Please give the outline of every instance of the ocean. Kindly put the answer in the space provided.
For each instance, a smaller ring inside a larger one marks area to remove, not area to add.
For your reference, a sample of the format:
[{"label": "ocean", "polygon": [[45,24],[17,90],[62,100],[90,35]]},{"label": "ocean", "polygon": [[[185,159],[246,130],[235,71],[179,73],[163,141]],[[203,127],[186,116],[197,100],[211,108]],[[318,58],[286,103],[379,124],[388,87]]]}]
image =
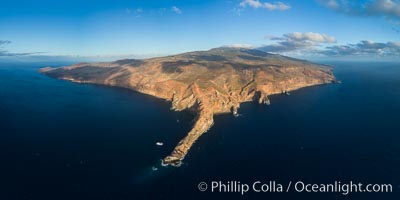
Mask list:
[{"label": "ocean", "polygon": [[[39,68],[44,67],[49,63],[0,63],[0,200],[85,200],[194,199],[360,199],[365,200],[386,199],[400,199],[400,64],[385,62],[324,62],[335,67],[334,74],[343,83],[317,86],[294,91],[289,95],[275,95],[270,97],[271,105],[267,106],[251,102],[242,104],[239,110],[240,116],[224,115],[215,116],[215,125],[197,141],[180,167],[161,167],[160,162],[190,130],[194,117],[190,113],[170,111],[170,103],[126,89],[87,84],[80,84],[49,78],[37,72]],[[244,194],[237,192],[211,191],[213,181],[224,183],[252,184],[257,181],[265,183],[273,182],[284,185],[300,181],[312,184],[346,183],[351,182],[369,184],[392,184],[392,192],[386,193],[353,192],[345,195],[340,192],[257,192],[251,191]],[[203,192],[197,187],[200,182],[208,183],[208,189]],[[163,142],[164,146],[157,146],[156,142]],[[67,63],[52,64],[57,66]]]}]

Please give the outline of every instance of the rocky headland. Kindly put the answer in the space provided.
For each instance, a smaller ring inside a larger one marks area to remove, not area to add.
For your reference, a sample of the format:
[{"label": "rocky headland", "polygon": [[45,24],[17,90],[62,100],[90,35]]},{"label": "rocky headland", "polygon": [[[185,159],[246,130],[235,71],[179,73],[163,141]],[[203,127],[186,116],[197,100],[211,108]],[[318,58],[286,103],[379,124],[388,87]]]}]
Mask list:
[{"label": "rocky headland", "polygon": [[120,60],[113,62],[87,63],[81,63],[74,65],[55,68],[47,67],[39,71],[51,77],[81,83],[89,83],[128,88],[146,94],[170,101],[172,109],[177,111],[188,110],[196,113],[196,121],[186,137],[180,141],[170,155],[163,159],[163,163],[169,165],[179,165],[197,139],[213,125],[213,116],[217,114],[228,113],[235,115],[242,102],[255,101],[261,104],[270,105],[269,95],[289,92],[304,87],[337,82],[330,67],[321,65],[306,61],[264,52],[253,49],[224,47],[203,51],[192,52],[169,56],[139,60],[133,59]]}]

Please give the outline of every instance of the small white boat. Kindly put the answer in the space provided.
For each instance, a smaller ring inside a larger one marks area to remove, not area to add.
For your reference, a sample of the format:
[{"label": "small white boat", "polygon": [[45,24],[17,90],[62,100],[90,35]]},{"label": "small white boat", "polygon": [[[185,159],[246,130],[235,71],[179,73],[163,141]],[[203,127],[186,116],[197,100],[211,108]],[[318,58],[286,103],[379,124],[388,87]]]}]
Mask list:
[{"label": "small white boat", "polygon": [[159,146],[163,146],[163,142],[156,142],[156,145]]}]

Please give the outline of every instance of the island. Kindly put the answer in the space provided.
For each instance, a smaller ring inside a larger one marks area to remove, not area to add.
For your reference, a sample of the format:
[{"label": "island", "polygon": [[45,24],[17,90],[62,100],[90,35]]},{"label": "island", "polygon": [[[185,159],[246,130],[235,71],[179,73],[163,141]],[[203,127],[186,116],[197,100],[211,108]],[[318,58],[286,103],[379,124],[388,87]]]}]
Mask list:
[{"label": "island", "polygon": [[331,67],[314,63],[307,61],[269,53],[255,49],[227,47],[221,47],[205,51],[198,51],[169,56],[144,59],[126,59],[113,62],[83,63],[56,68],[48,67],[40,69],[40,72],[51,77],[81,83],[99,84],[127,88],[171,102],[171,109],[177,111],[187,110],[195,113],[196,119],[192,128],[187,134],[177,145],[170,155],[166,156],[162,161],[164,165],[179,166],[196,140],[212,126],[214,115],[226,113],[231,113],[237,117],[238,109],[243,102],[256,101],[261,104],[270,105],[269,95],[284,93],[287,94],[291,91],[306,87],[337,82]]}]

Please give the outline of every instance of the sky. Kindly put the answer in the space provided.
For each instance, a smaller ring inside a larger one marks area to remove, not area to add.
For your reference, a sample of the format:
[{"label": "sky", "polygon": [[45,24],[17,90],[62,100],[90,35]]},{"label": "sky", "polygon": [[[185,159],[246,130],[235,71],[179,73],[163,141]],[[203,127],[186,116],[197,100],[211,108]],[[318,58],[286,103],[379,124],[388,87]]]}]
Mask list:
[{"label": "sky", "polygon": [[102,0],[14,0],[0,6],[0,59],[11,58],[21,59],[29,57],[44,59],[67,57],[89,57],[96,58],[135,57],[139,58],[180,53],[189,51],[204,50],[222,46],[229,46],[255,48],[269,52],[303,58],[346,58],[351,57],[358,58],[393,59],[400,58],[400,1],[396,0],[279,0],[153,0]]}]

